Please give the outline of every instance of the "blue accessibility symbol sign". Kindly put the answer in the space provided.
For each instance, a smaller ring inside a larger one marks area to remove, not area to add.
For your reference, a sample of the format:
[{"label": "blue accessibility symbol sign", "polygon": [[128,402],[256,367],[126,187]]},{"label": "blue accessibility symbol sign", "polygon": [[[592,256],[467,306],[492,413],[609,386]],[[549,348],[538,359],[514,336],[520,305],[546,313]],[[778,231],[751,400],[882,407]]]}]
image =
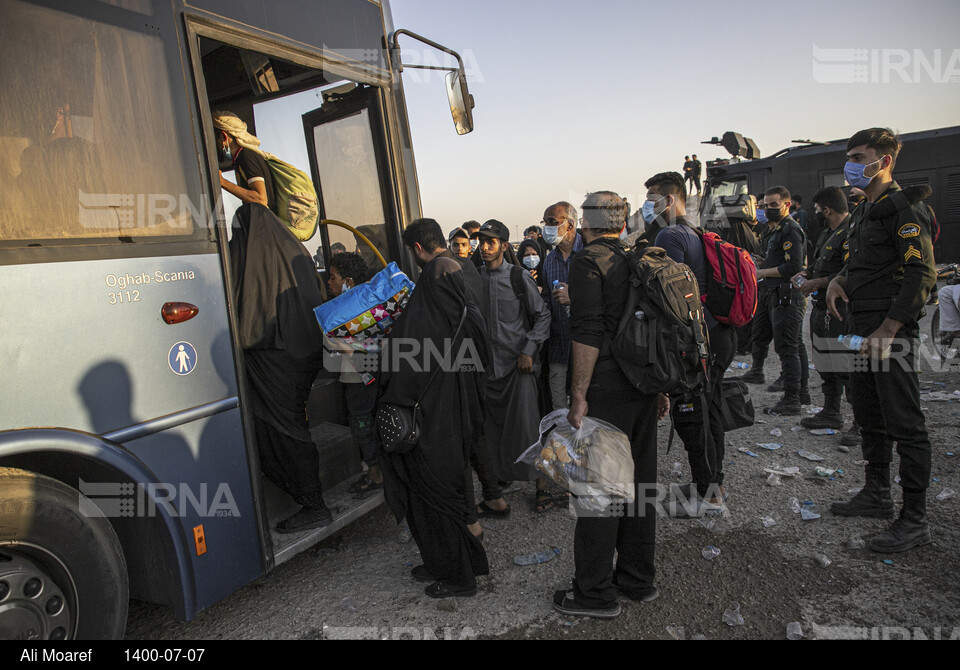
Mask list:
[{"label": "blue accessibility symbol sign", "polygon": [[170,350],[168,354],[168,363],[171,370],[179,376],[185,376],[191,373],[195,369],[197,362],[197,353],[195,348],[188,342],[183,341],[175,344]]}]

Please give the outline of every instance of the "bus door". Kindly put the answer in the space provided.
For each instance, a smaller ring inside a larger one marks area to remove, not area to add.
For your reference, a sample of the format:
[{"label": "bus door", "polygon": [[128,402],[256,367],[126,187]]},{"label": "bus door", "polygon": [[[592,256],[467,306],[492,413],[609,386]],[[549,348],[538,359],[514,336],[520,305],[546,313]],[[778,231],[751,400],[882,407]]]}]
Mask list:
[{"label": "bus door", "polygon": [[323,226],[320,231],[326,256],[341,251],[357,252],[362,256],[371,272],[382,270],[382,264],[367,242],[371,243],[385,260],[397,260],[399,265],[405,266],[395,189],[388,160],[384,121],[379,88],[358,85],[345,90],[327,92],[322,107],[302,115],[310,164],[320,201],[322,218],[346,223],[361,233],[362,238],[347,229],[331,225]]}]

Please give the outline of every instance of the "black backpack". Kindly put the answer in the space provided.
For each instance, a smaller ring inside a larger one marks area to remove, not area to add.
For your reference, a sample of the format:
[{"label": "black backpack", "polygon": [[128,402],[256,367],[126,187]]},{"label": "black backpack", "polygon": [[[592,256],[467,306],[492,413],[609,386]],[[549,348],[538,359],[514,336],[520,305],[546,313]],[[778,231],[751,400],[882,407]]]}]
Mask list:
[{"label": "black backpack", "polygon": [[677,397],[701,393],[706,379],[708,355],[707,333],[697,280],[689,266],[672,261],[661,247],[650,247],[630,253],[618,250],[629,261],[631,269],[629,296],[615,336],[611,344],[611,353],[626,377],[639,392],[650,395],[664,393]]}]

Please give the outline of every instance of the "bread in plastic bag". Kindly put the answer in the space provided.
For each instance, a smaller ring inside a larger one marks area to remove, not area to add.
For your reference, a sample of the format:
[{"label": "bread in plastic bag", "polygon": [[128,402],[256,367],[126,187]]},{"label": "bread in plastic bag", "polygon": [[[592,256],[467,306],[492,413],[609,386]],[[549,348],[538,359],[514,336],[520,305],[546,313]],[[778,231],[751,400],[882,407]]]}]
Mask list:
[{"label": "bread in plastic bag", "polygon": [[576,496],[579,507],[600,512],[614,502],[634,502],[634,467],[628,436],[609,423],[588,417],[582,419],[580,429],[574,429],[567,419],[568,410],[560,409],[549,414],[540,421],[540,439],[526,450],[516,462],[530,465]]}]

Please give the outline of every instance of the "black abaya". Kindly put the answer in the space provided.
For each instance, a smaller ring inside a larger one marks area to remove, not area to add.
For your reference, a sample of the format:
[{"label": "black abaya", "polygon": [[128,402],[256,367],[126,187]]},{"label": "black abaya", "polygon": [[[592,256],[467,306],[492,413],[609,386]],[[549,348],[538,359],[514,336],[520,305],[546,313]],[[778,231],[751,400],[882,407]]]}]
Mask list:
[{"label": "black abaya", "polygon": [[[382,454],[386,501],[398,521],[405,518],[420,549],[426,571],[439,581],[461,588],[474,588],[476,575],[489,574],[488,562],[482,543],[467,529],[468,497],[465,490],[470,453],[482,427],[482,408],[479,382],[481,371],[444,367],[431,382],[431,373],[436,370],[437,360],[431,356],[425,366],[424,343],[429,339],[441,352],[451,340],[452,359],[468,339],[478,356],[486,365],[486,342],[482,317],[475,305],[469,304],[462,328],[455,337],[466,302],[462,270],[457,261],[439,256],[425,267],[404,313],[384,342],[387,369],[381,373],[381,401],[411,408],[422,394],[422,437],[417,447],[406,455]],[[419,354],[413,361],[390,356],[399,346],[408,351],[416,341]]]}]

